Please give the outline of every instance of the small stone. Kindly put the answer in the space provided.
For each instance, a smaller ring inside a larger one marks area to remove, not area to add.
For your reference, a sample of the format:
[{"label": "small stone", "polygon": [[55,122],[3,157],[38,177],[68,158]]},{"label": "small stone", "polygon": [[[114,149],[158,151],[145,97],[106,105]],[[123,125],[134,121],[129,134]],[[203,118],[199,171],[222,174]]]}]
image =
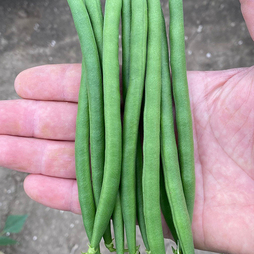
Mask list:
[{"label": "small stone", "polygon": [[240,39],[238,42],[238,45],[242,45],[243,43],[242,39],[241,41]]},{"label": "small stone", "polygon": [[50,43],[51,48],[52,47],[55,47],[56,43],[55,39],[54,41],[53,39]]},{"label": "small stone", "polygon": [[211,58],[211,53],[207,53],[206,56],[207,58]]},{"label": "small stone", "polygon": [[197,29],[197,32],[200,33],[202,32],[203,28],[202,24],[201,26],[200,24]]},{"label": "small stone", "polygon": [[38,32],[39,30],[39,26],[40,26],[37,22],[34,26],[34,30]]}]

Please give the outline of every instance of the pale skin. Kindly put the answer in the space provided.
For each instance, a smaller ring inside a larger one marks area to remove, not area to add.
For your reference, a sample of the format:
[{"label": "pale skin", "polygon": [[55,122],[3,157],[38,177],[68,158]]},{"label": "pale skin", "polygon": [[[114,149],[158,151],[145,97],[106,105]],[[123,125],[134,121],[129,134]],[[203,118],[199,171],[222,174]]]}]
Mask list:
[{"label": "pale skin", "polygon": [[[195,151],[196,192],[193,223],[192,225],[195,247],[199,249],[219,252],[239,254],[252,254],[254,247],[254,101],[254,66],[252,67],[228,70],[224,71],[198,72],[188,72],[188,81],[192,108]],[[17,76],[15,82],[15,88],[18,95],[24,99],[0,102],[0,165],[11,169],[29,173],[24,182],[24,188],[28,196],[43,205],[80,214],[80,208],[78,200],[77,184],[75,178],[74,142],[78,95],[81,70],[81,64],[68,64],[42,66],[26,70]],[[241,0],[242,11],[251,36],[254,38],[254,0]],[[169,229],[163,223],[165,237],[169,237]]]}]

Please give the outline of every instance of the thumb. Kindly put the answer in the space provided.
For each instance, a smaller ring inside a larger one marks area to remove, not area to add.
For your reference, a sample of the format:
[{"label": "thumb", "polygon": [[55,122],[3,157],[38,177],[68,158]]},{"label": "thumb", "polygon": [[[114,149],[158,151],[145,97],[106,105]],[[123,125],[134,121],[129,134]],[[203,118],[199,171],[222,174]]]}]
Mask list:
[{"label": "thumb", "polygon": [[241,6],[241,10],[246,23],[247,27],[252,38],[254,41],[254,0],[240,0]]}]

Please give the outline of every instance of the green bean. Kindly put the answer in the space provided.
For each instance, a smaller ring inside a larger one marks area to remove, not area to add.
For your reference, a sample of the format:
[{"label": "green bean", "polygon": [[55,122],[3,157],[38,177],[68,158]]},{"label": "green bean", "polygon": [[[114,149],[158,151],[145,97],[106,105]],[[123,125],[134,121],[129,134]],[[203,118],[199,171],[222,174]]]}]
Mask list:
[{"label": "green bean", "polygon": [[123,151],[121,185],[121,201],[126,232],[127,243],[130,254],[136,254],[136,208],[135,191],[136,193],[135,184],[135,166],[138,130],[138,129],[144,84],[146,61],[147,28],[147,4],[146,0],[132,0],[131,5],[132,12],[131,25],[131,39],[130,58],[129,83],[125,103],[123,126]]},{"label": "green bean", "polygon": [[125,250],[124,249],[124,228],[122,212],[121,201],[119,192],[118,192],[116,200],[115,207],[113,213],[113,221],[114,231],[116,250],[117,254],[124,254]]},{"label": "green bean", "polygon": [[122,3],[122,0],[107,0],[106,2],[104,23],[103,42],[103,63],[104,93],[104,107],[106,144],[105,149],[105,160],[103,181],[100,199],[97,209],[95,218],[92,238],[88,253],[93,253],[95,249],[98,245],[112,215],[119,187],[121,170],[122,146],[122,137],[120,107],[119,75],[118,47],[119,35],[119,27]]},{"label": "green bean", "polygon": [[[91,75],[90,82],[87,82],[88,98],[89,105],[90,127],[90,141],[91,163],[92,174],[93,186],[93,190],[96,207],[98,204],[101,190],[103,175],[104,164],[105,144],[104,121],[103,95],[102,81],[101,68],[96,47],[92,46],[90,50],[94,49],[94,56],[96,56],[96,61],[92,61],[90,65],[87,64],[87,68],[89,72],[89,75]],[[89,33],[85,30],[85,23],[83,23],[83,31],[86,35],[87,38]],[[89,58],[88,52],[86,52],[85,58]],[[92,33],[92,30],[88,31]],[[87,41],[86,44],[90,44]],[[86,60],[89,61],[89,59]]]},{"label": "green bean", "polygon": [[[96,208],[98,206],[102,183],[103,177],[104,160],[105,148],[104,124],[103,103],[102,84],[90,83],[90,90],[88,86],[89,96],[89,107],[91,122],[90,120],[91,143],[90,147],[91,151],[91,157],[92,179],[93,190]],[[84,0],[90,19],[98,51],[101,65],[102,63],[103,37],[103,17],[101,5],[101,0],[92,1],[88,0]],[[103,236],[105,242],[105,246],[112,252],[116,251],[115,250],[112,241],[110,222]]]},{"label": "green bean", "polygon": [[[97,124],[95,121],[90,128],[91,130],[96,129],[98,130],[98,134],[94,133],[94,138],[99,137],[97,141],[97,146],[96,143],[93,150],[91,146],[91,152],[92,154],[94,149],[95,156],[92,156],[91,158],[93,185],[93,189],[96,208],[98,206],[101,189],[103,176],[104,158],[104,146],[105,148],[104,139],[104,121],[103,108],[96,106],[97,102],[96,98],[91,98],[92,105],[91,105],[94,109],[94,115],[97,120]],[[103,35],[103,17],[101,5],[101,1],[99,0],[94,1],[88,0],[83,0],[85,2],[92,26],[93,27],[94,35],[99,53],[100,61],[102,65]],[[110,250],[111,253],[115,251],[111,234],[110,221],[103,236],[105,242],[105,246]],[[95,96],[100,95],[101,100],[102,94],[101,95],[102,87],[98,94],[95,93]],[[99,101],[98,105],[102,105],[103,101]],[[96,109],[98,111],[96,114]],[[100,113],[102,109],[102,114]],[[100,136],[99,129],[101,133]]]},{"label": "green bean", "polygon": [[76,125],[75,146],[75,154],[76,176],[78,186],[79,200],[82,214],[83,222],[89,241],[92,237],[92,234],[95,215],[95,205],[93,197],[91,181],[90,169],[89,158],[89,120],[88,101],[86,83],[86,72],[84,63],[83,61],[82,68],[82,73],[79,94],[78,110],[77,115]]},{"label": "green bean", "polygon": [[129,78],[130,58],[130,50],[131,20],[131,0],[123,0],[122,11],[122,80],[123,96],[123,100],[125,100],[126,95],[129,82]]},{"label": "green bean", "polygon": [[91,158],[91,162],[94,192],[95,196],[95,202],[97,203],[99,198],[100,192],[103,173],[104,161],[104,152],[105,148],[104,141],[104,125],[103,104],[102,81],[101,69],[97,47],[94,36],[88,13],[84,4],[82,0],[68,0],[72,13],[74,21],[79,37],[86,71],[87,79],[86,85],[87,87],[89,107],[90,127],[90,136]]},{"label": "green bean", "polygon": [[92,26],[94,33],[95,38],[99,53],[100,60],[102,61],[102,57],[103,41],[103,17],[101,5],[101,1],[99,0],[92,0],[94,1],[88,0],[82,0],[85,2]]},{"label": "green bean", "polygon": [[[87,85],[89,107],[90,125],[90,139],[91,161],[93,184],[93,192],[96,206],[97,206],[100,194],[102,182],[104,163],[104,152],[105,148],[104,139],[104,126],[103,105],[102,82],[101,68],[96,44],[89,16],[85,6],[82,0],[74,1],[68,0],[72,12],[74,21],[79,36],[83,57],[84,55],[84,63],[86,67],[87,78],[86,87]],[[112,251],[114,251],[112,244],[112,239],[109,225],[104,235],[105,245]],[[83,207],[83,209],[89,209],[89,205],[87,208]],[[89,156],[88,161],[89,163]]]},{"label": "green bean", "polygon": [[177,243],[178,239],[178,238],[175,227],[173,221],[171,209],[168,199],[168,198],[165,185],[165,181],[163,171],[163,166],[161,166],[160,175],[160,198],[161,210],[163,214],[165,220],[169,228],[175,242]]},{"label": "green bean", "polygon": [[143,206],[143,202],[142,183],[143,158],[142,153],[142,147],[141,142],[140,135],[138,135],[137,147],[136,166],[136,200],[137,206],[136,204],[137,210],[137,218],[141,234],[143,241],[147,251],[149,251],[150,250],[147,238],[147,234],[146,231],[144,213]]},{"label": "green bean", "polygon": [[[169,106],[171,106],[172,102],[171,94],[171,90],[170,71],[169,61],[168,44],[166,30],[165,21],[164,17],[163,10],[161,10],[162,24],[162,78],[162,107],[166,99],[169,104]],[[162,161],[161,159],[160,181],[160,191],[161,209],[164,216],[164,218],[167,224],[176,243],[177,243],[178,239],[178,238],[175,227],[173,221],[172,214],[166,191],[165,180],[163,172],[163,168]],[[166,112],[166,113],[170,114],[174,114],[170,111],[172,111],[172,106],[171,108],[169,107],[167,111]],[[161,115],[161,121],[165,115],[165,111],[162,111]],[[164,155],[162,149],[161,150],[161,157],[165,156]],[[166,92],[168,97],[167,98],[163,92]],[[163,110],[167,109],[166,107],[160,109]],[[173,139],[173,142],[175,142],[175,139]],[[171,120],[173,121],[173,117]],[[162,132],[161,130],[161,134],[162,136]],[[171,126],[172,128],[172,125],[168,125]],[[162,126],[162,121],[161,124]],[[161,142],[162,144],[162,139]]]},{"label": "green bean", "polygon": [[149,247],[152,254],[158,254],[165,253],[165,249],[164,242],[161,219],[160,206],[159,167],[160,169],[160,115],[161,93],[161,40],[162,36],[161,8],[159,0],[148,0],[148,44],[147,63],[145,87],[144,123],[144,139],[143,150],[144,154],[143,177],[143,187],[144,213]]},{"label": "green bean", "polygon": [[183,4],[181,0],[169,0],[170,20],[170,29],[169,33],[170,41],[170,60],[172,76],[173,93],[175,104],[176,119],[178,142],[178,149],[182,182],[183,182],[183,189],[191,222],[192,221],[195,195],[195,178],[194,155],[193,133],[192,126],[192,120],[187,80],[185,53],[184,25],[183,16]]},{"label": "green bean", "polygon": [[[78,33],[83,57],[82,66],[82,74],[81,85],[79,94],[79,98],[77,118],[76,129],[75,148],[76,170],[80,204],[85,228],[89,239],[91,239],[95,214],[95,207],[92,190],[91,182],[89,158],[89,123],[88,100],[88,83],[91,82],[91,74],[97,75],[97,69],[91,73],[89,73],[91,68],[90,65],[96,63],[97,65],[98,52],[96,56],[96,46],[91,28],[89,29],[90,20],[89,19],[88,14],[82,0],[77,1],[67,0],[72,13],[76,29]],[[83,43],[86,39],[91,43]],[[88,51],[89,55],[87,56]]]},{"label": "green bean", "polygon": [[178,237],[174,236],[175,239],[179,239],[180,246],[184,254],[194,254],[194,250],[193,239],[190,220],[185,200],[182,184],[178,159],[177,147],[175,138],[173,113],[171,87],[170,81],[169,60],[167,38],[165,28],[165,21],[163,21],[162,50],[162,91],[161,114],[161,154],[163,167],[163,171],[165,179],[165,184],[167,195],[171,209],[174,225]]}]

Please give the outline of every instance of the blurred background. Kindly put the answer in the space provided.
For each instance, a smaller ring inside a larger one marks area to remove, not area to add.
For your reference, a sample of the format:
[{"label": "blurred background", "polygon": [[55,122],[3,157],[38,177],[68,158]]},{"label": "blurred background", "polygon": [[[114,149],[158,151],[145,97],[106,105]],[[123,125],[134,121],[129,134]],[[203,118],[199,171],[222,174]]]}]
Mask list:
[{"label": "blurred background", "polygon": [[[74,63],[81,62],[81,56],[78,38],[74,26],[67,1],[63,0],[0,0],[0,100],[18,99],[13,84],[18,73],[28,68],[45,64]],[[250,37],[240,11],[240,5],[238,0],[189,0],[184,2],[186,42],[187,69],[207,71],[252,66],[254,57],[254,51],[253,42]],[[0,230],[4,227],[5,220],[9,214],[29,214],[28,218],[23,230],[20,234],[12,236],[21,243],[13,246],[5,247],[0,246],[0,251],[6,254],[49,254],[53,253],[74,254],[87,250],[87,240],[81,219],[81,216],[62,211],[55,210],[36,203],[27,197],[23,189],[23,181],[27,174],[12,171],[0,167]],[[168,9],[168,4],[166,0],[161,0],[168,27],[169,22]],[[171,242],[167,240],[167,253],[171,253],[170,246]],[[197,254],[211,253],[196,250]],[[142,244],[140,237],[138,242]]]}]

